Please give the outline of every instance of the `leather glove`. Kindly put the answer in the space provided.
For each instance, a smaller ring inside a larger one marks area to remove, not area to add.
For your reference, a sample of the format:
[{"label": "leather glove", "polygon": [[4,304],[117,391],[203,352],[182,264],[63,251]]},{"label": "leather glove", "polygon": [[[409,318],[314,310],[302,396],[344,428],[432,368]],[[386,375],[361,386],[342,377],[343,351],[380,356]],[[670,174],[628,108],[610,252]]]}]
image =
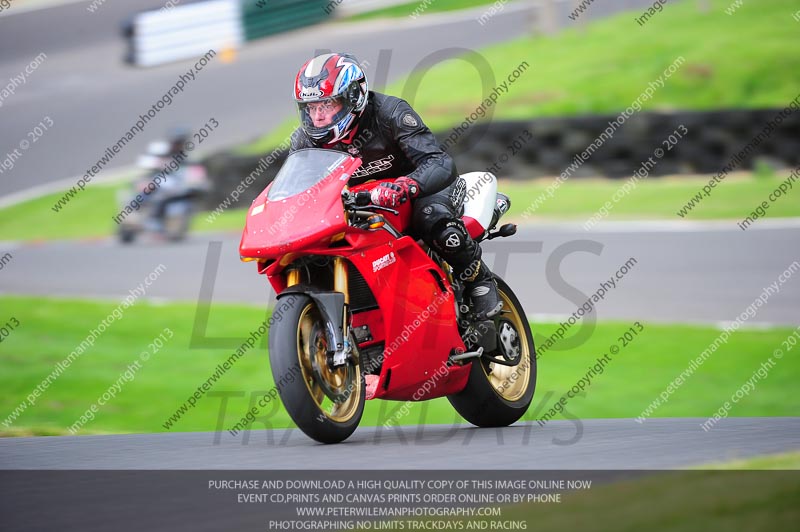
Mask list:
[{"label": "leather glove", "polygon": [[371,199],[372,203],[380,206],[393,208],[419,195],[419,184],[411,178],[403,176],[391,182],[383,182],[371,190]]}]

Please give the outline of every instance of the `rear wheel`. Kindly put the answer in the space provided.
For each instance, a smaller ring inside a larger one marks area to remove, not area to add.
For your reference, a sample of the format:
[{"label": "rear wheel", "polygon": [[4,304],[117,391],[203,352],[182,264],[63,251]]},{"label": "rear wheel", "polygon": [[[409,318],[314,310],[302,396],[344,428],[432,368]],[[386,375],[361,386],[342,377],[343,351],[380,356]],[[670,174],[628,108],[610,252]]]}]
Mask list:
[{"label": "rear wheel", "polygon": [[269,337],[269,353],[272,372],[282,401],[291,418],[306,435],[322,443],[338,443],[350,436],[358,425],[362,416],[365,402],[365,387],[357,364],[349,363],[343,367],[331,368],[328,362],[325,320],[313,300],[306,295],[294,294],[280,300],[288,302],[288,298],[296,298],[293,305],[280,319],[273,322]]},{"label": "rear wheel", "polygon": [[536,360],[534,343],[530,327],[520,302],[507,284],[496,276],[500,298],[504,305],[497,322],[498,338],[498,350],[503,350],[508,360],[520,360],[516,366],[507,366],[490,361],[484,358],[473,361],[467,385],[460,393],[448,397],[449,401],[461,416],[474,425],[481,427],[494,427],[510,425],[522,417],[527,410],[534,395],[536,380]]}]

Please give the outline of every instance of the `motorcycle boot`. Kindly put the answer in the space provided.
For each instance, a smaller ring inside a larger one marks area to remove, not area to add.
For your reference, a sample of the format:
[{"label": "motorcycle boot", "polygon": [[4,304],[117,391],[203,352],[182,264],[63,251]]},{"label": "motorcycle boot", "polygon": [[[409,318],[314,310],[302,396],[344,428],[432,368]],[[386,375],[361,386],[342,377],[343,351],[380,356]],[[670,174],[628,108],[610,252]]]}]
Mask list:
[{"label": "motorcycle boot", "polygon": [[463,211],[463,189],[460,196],[448,189],[416,201],[415,214],[413,221],[416,231],[428,245],[434,248],[438,253],[453,269],[453,280],[461,288],[462,286],[467,297],[471,298],[478,322],[497,315],[502,308],[496,285],[490,270],[481,259],[482,253],[481,247],[469,234],[460,216]]},{"label": "motorcycle boot", "polygon": [[[503,307],[503,303],[500,300],[496,283],[491,272],[483,261],[479,259],[471,264],[474,264],[473,273],[464,277],[465,293],[469,295],[473,302],[473,306],[477,321],[481,321],[492,318],[500,313]],[[461,274],[468,274],[470,270],[468,269]]]},{"label": "motorcycle boot", "polygon": [[455,282],[464,286],[464,293],[471,298],[477,321],[482,321],[493,317],[500,313],[503,305],[499,297],[496,283],[489,269],[481,258],[482,250],[479,244],[472,239],[466,230],[461,220],[456,219],[448,222],[438,231],[434,240],[435,246],[447,262],[452,266]]}]

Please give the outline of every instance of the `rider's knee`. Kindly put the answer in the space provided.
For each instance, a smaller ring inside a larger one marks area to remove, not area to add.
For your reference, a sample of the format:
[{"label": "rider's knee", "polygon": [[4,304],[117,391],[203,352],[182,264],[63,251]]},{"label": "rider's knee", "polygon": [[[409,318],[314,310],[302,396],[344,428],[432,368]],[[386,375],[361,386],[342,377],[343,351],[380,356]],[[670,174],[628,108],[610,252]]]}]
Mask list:
[{"label": "rider's knee", "polygon": [[441,253],[446,256],[459,255],[466,251],[471,241],[470,237],[462,221],[458,219],[451,219],[449,220],[443,220],[435,226],[431,232],[433,246]]}]

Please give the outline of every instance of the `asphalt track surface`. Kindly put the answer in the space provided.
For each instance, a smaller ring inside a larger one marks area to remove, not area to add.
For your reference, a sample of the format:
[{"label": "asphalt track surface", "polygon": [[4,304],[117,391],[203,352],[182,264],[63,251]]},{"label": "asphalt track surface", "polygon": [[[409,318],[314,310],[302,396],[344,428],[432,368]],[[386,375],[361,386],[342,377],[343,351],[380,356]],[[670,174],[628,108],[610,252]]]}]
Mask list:
[{"label": "asphalt track surface", "polygon": [[[77,180],[137,121],[197,60],[182,61],[147,69],[136,68],[122,63],[127,49],[119,28],[134,12],[164,6],[163,0],[138,0],[134,2],[107,2],[91,14],[86,8],[90,2],[78,2],[47,9],[14,14],[13,5],[0,20],[0,88],[17,75],[41,52],[48,57],[0,107],[0,161],[41,121],[48,116],[55,124],[22,154],[13,168],[2,173],[0,197],[42,184]],[[196,131],[213,116],[221,124],[194,152],[195,157],[261,136],[295,113],[289,89],[299,66],[318,50],[348,50],[369,63],[367,71],[374,89],[401,78],[430,60],[448,58],[529,33],[535,22],[529,6],[511,3],[482,26],[476,21],[486,7],[464,14],[431,15],[416,21],[406,18],[366,23],[326,23],[249,43],[231,63],[218,56],[166,107],[96,176],[95,181],[108,177],[110,170],[131,165],[150,140],[161,137],[169,128],[180,125]],[[584,18],[599,18],[624,9],[652,4],[650,0],[628,0],[624,2],[596,3]],[[475,74],[475,102],[481,101],[481,83]],[[558,18],[562,28],[572,24],[563,11]],[[519,57],[534,66],[541,58]],[[498,81],[509,73],[491,72]],[[413,103],[414,94],[404,93],[404,97]],[[390,53],[379,60],[379,50]],[[464,69],[476,69],[465,62]]]},{"label": "asphalt track surface", "polygon": [[499,429],[480,429],[467,425],[386,428],[380,427],[360,427],[346,442],[335,445],[322,445],[310,440],[297,429],[255,430],[232,436],[228,433],[190,433],[0,439],[0,469],[295,469],[299,470],[340,469],[350,470],[386,468],[386,457],[392,457],[392,465],[403,469],[574,470],[674,469],[797,449],[800,444],[800,418],[727,418],[706,433],[700,426],[704,419],[690,418],[656,419],[639,424],[631,419],[600,419],[577,421],[552,421],[541,427],[534,421]]},{"label": "asphalt track surface", "polygon": [[[572,314],[632,257],[636,262],[596,306],[597,319],[714,323],[735,320],[793,261],[799,261],[800,227],[757,226],[742,233],[732,221],[709,224],[685,224],[666,227],[655,224],[608,224],[588,232],[572,225],[525,225],[512,238],[496,239],[484,244],[488,264],[506,279],[519,296],[525,310],[534,320],[560,320]],[[40,244],[0,245],[0,251],[9,251],[13,256],[0,273],[0,293],[119,299],[127,295],[160,263],[167,268],[147,290],[147,299],[239,303],[271,307],[275,297],[265,278],[257,274],[253,264],[239,262],[237,234],[222,234],[214,236],[192,235],[189,240],[176,246],[151,240],[124,247],[111,239],[79,242],[66,241]],[[800,270],[748,320],[749,324],[800,324]]]}]

